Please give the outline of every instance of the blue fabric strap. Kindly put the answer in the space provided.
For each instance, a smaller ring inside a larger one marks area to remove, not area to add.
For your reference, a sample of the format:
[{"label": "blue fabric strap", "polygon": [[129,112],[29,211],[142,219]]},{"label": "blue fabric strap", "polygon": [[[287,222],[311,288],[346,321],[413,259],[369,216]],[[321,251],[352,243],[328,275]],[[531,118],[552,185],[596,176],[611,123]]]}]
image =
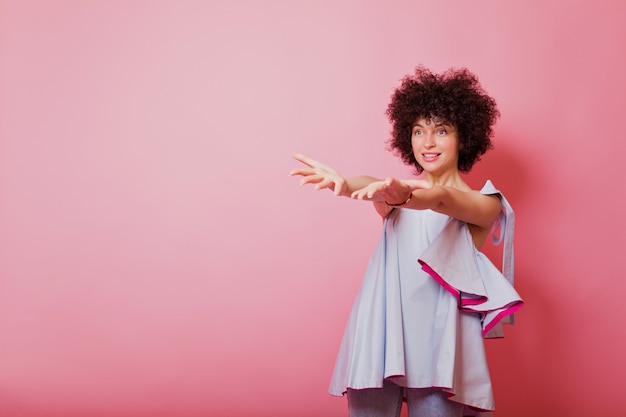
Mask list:
[{"label": "blue fabric strap", "polygon": [[[515,215],[512,207],[500,191],[496,189],[492,182],[488,180],[480,193],[489,195],[498,194],[502,205],[502,209],[495,222],[492,229],[492,243],[497,246],[503,243],[502,273],[512,286],[514,283],[514,250],[513,241],[514,235]],[[514,324],[514,315],[512,314],[502,319],[501,323],[510,324]]]},{"label": "blue fabric strap", "polygon": [[[500,197],[503,210],[501,211],[493,228],[492,241],[494,245],[498,245],[504,242],[503,250],[502,273],[509,282],[514,286],[514,248],[513,244],[515,216],[512,208],[504,196],[500,192]],[[514,316],[512,313],[501,321],[506,324],[514,324]]]}]

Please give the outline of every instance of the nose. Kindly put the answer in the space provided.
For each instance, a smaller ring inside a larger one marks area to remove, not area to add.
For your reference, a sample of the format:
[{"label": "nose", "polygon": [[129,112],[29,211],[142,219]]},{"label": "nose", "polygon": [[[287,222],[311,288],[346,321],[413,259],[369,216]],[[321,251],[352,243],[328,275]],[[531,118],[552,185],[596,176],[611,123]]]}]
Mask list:
[{"label": "nose", "polygon": [[427,148],[431,148],[435,146],[435,140],[432,134],[427,134],[424,140],[424,146]]}]

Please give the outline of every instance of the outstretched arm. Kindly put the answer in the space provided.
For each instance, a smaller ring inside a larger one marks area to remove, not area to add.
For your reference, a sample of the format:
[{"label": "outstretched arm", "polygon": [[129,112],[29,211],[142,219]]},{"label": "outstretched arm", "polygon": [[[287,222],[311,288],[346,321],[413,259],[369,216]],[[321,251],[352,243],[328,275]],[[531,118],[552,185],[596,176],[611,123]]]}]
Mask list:
[{"label": "outstretched arm", "polygon": [[498,195],[485,195],[476,190],[464,191],[450,187],[437,187],[439,194],[437,204],[433,210],[446,214],[452,217],[477,226],[483,229],[490,229],[501,210],[502,206]]},{"label": "outstretched arm", "polygon": [[474,190],[463,191],[452,187],[442,186],[429,187],[427,182],[420,180],[400,180],[393,178],[389,178],[383,181],[373,182],[352,194],[354,198],[367,200],[384,201],[388,204],[399,205],[404,208],[423,210],[430,209],[484,229],[490,228],[502,208],[499,198],[493,195],[484,195]]}]

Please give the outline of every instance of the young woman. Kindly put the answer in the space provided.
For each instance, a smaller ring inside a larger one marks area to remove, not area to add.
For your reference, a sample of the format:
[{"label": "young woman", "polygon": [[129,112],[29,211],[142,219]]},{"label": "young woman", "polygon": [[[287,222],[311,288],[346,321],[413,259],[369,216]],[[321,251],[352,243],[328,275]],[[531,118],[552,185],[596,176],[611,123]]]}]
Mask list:
[{"label": "young woman", "polygon": [[[386,110],[392,126],[391,148],[422,177],[402,180],[394,178],[379,179],[367,176],[345,178],[329,166],[300,154],[293,157],[306,166],[292,170],[291,175],[302,176],[301,184],[313,184],[315,189],[331,189],[335,195],[371,201],[384,221],[381,239],[370,260],[343,337],[330,387],[330,393],[339,396],[347,392],[350,417],[399,416],[403,399],[408,403],[409,417],[462,416],[464,405],[477,410],[494,410],[494,404],[483,339],[489,332],[499,334],[499,321],[523,304],[508,278],[512,281],[512,210],[500,192],[488,180],[482,190],[472,190],[460,174],[469,170],[491,146],[492,127],[499,115],[495,101],[485,93],[475,76],[465,69],[436,74],[419,66],[413,75],[405,76]],[[503,225],[500,237],[505,239],[505,267],[511,277],[506,277],[479,251],[497,219]]]}]

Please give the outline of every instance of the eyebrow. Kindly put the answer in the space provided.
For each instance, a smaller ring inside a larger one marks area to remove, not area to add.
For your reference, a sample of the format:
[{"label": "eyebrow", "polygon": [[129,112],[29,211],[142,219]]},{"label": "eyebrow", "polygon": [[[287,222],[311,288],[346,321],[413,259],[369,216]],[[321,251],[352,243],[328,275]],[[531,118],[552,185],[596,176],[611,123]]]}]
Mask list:
[{"label": "eyebrow", "polygon": [[[448,122],[443,121],[439,122],[435,122],[433,125],[436,127],[446,127],[450,128],[454,127]],[[416,127],[420,127],[423,128],[424,126],[417,122],[415,122],[412,126],[412,128]]]}]

